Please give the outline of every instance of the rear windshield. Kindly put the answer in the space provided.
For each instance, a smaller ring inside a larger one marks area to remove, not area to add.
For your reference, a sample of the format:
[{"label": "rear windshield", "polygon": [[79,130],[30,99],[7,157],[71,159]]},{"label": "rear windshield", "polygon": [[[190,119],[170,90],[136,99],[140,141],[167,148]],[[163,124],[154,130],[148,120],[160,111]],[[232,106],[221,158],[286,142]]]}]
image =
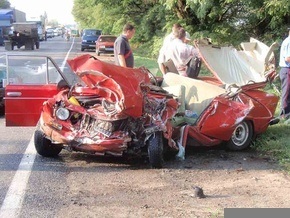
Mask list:
[{"label": "rear windshield", "polygon": [[85,29],[83,35],[90,35],[94,36],[97,35],[101,35],[102,31],[101,30],[91,29],[87,29],[86,31]]}]

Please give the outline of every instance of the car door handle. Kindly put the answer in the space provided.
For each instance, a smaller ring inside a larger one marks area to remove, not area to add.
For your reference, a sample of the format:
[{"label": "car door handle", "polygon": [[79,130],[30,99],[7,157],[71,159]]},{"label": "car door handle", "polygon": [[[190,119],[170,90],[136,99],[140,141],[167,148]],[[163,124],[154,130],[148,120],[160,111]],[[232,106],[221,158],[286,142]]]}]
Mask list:
[{"label": "car door handle", "polygon": [[20,92],[7,92],[7,96],[10,97],[19,97],[23,94]]}]

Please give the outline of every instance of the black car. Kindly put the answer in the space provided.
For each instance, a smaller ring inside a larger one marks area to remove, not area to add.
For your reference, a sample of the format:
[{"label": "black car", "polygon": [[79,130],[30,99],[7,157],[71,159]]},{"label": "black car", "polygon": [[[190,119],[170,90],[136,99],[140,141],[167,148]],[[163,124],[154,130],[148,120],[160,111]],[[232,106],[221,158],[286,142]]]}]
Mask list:
[{"label": "black car", "polygon": [[84,51],[86,49],[96,49],[96,42],[98,38],[102,33],[102,31],[97,29],[85,29],[83,30],[81,46],[81,51]]}]

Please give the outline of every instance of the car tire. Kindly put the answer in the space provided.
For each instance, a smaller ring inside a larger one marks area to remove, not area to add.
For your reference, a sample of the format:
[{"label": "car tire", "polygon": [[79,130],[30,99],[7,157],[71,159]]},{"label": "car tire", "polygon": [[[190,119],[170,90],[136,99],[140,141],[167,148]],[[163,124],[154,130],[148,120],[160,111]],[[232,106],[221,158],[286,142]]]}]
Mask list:
[{"label": "car tire", "polygon": [[244,121],[239,124],[238,125],[235,129],[230,140],[226,143],[226,147],[230,150],[234,151],[238,151],[243,150],[249,147],[251,143],[253,135],[253,127],[251,122],[249,121]]},{"label": "car tire", "polygon": [[84,48],[81,48],[81,51],[84,51]]},{"label": "car tire", "polygon": [[48,139],[45,137],[44,133],[40,130],[36,130],[34,134],[34,142],[37,153],[45,157],[51,157],[56,156],[60,153],[62,149],[62,145],[54,144]]},{"label": "car tire", "polygon": [[148,152],[149,162],[152,168],[162,168],[164,162],[163,157],[163,139],[162,132],[158,131],[160,132],[155,132],[155,134],[152,134],[148,140],[147,143],[148,148]]}]

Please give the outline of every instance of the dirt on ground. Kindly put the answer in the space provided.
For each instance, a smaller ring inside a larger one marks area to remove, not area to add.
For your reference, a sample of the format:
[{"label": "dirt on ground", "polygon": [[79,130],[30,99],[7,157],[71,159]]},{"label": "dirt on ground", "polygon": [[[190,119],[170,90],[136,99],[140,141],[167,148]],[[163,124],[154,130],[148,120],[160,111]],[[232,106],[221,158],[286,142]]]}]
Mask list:
[{"label": "dirt on ground", "polygon": [[[198,217],[224,217],[224,208],[288,208],[290,204],[290,188],[289,175],[282,170],[278,166],[272,159],[261,156],[253,150],[238,152],[230,152],[223,150],[205,150],[187,149],[185,161],[173,160],[167,161],[163,169],[151,169],[147,163],[138,163],[134,160],[110,159],[98,160],[98,171],[94,175],[94,179],[81,182],[87,189],[79,189],[78,175],[71,173],[72,181],[70,193],[72,197],[69,208],[66,208],[67,217],[82,217],[81,207],[86,207],[88,213],[85,217],[93,217],[97,214],[101,217]],[[94,157],[82,156],[82,160],[91,166],[97,164]],[[68,158],[73,161],[74,154]],[[101,185],[90,185],[96,182]],[[80,165],[85,164],[78,159]]]}]

